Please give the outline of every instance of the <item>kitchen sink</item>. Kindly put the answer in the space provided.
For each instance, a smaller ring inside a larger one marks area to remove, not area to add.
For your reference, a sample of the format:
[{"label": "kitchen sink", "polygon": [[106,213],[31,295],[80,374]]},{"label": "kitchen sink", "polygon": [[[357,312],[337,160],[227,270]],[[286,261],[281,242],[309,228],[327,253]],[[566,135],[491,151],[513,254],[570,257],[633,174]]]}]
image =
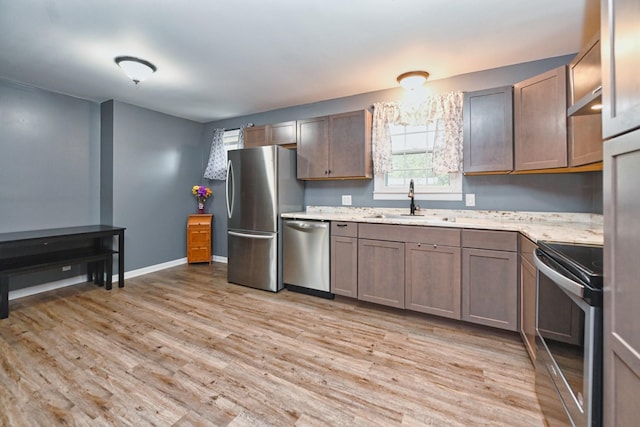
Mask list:
[{"label": "kitchen sink", "polygon": [[423,214],[409,215],[411,214],[375,214],[373,215],[364,216],[364,218],[377,219],[389,219],[411,221],[420,221],[433,223],[434,222],[455,222],[457,218],[453,217],[426,216]]}]

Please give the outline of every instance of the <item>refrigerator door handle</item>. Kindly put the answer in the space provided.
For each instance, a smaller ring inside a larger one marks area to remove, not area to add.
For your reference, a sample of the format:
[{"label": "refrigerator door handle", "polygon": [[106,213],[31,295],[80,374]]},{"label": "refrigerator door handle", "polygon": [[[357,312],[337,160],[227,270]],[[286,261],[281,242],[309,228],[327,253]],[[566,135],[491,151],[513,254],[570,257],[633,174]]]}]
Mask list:
[{"label": "refrigerator door handle", "polygon": [[[229,187],[234,186],[233,177],[234,177],[232,163],[229,159],[227,168],[226,197],[226,203],[228,218],[231,218],[232,213],[233,209],[233,198],[230,205],[230,196]],[[232,188],[231,192],[232,196],[234,192],[234,188]]]},{"label": "refrigerator door handle", "polygon": [[259,239],[266,240],[272,239],[275,237],[272,235],[263,235],[249,234],[236,232],[232,231],[228,231],[228,235],[247,238],[255,239]]}]

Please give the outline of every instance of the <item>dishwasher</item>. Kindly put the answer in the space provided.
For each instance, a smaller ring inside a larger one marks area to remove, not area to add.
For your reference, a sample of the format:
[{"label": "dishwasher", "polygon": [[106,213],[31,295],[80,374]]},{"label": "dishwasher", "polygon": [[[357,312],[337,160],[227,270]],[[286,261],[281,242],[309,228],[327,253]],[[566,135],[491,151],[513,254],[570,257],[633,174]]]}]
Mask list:
[{"label": "dishwasher", "polygon": [[329,261],[330,223],[318,221],[283,220],[283,283],[289,290],[306,293],[327,298],[334,298],[330,292],[329,271]]}]

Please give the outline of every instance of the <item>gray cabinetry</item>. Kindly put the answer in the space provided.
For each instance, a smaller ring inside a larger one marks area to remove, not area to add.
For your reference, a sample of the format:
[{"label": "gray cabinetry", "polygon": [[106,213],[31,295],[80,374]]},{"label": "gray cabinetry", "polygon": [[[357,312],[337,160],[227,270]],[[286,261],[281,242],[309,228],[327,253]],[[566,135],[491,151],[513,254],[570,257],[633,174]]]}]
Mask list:
[{"label": "gray cabinetry", "polygon": [[465,93],[464,106],[464,172],[508,172],[513,170],[513,87],[508,86],[491,89]]},{"label": "gray cabinetry", "polygon": [[298,179],[359,179],[372,177],[371,142],[371,133],[372,117],[370,112],[366,110],[357,111],[298,121],[298,171],[297,175]]},{"label": "gray cabinetry", "polygon": [[267,145],[294,145],[297,141],[297,128],[296,121],[289,121],[280,123],[249,127],[244,130],[244,146],[248,148]]},{"label": "gray cabinetry", "polygon": [[535,339],[536,329],[536,269],[533,262],[533,254],[537,245],[525,237],[520,236],[520,334],[526,349],[532,361],[535,361],[536,355]]},{"label": "gray cabinetry", "polygon": [[515,170],[520,171],[564,167],[568,166],[567,149],[567,123],[566,116],[567,108],[566,67],[562,66],[514,85],[514,112]]},{"label": "gray cabinetry", "polygon": [[358,296],[358,245],[357,232],[358,224],[353,222],[332,222],[331,227],[331,292],[335,294],[355,298]]},{"label": "gray cabinetry", "polygon": [[390,241],[359,239],[358,244],[358,299],[398,308],[404,308],[405,299],[404,254],[404,243]]},{"label": "gray cabinetry", "polygon": [[514,331],[518,331],[518,281],[517,232],[486,231],[482,230],[462,230],[462,319],[476,323]]},{"label": "gray cabinetry", "polygon": [[604,332],[603,374],[604,391],[603,425],[608,426],[626,426],[637,425],[640,418],[640,407],[637,403],[640,392],[640,316],[638,310],[640,306],[640,224],[638,217],[640,206],[640,84],[637,71],[640,67],[640,3],[636,0],[602,0],[602,67],[603,87],[602,96],[603,106],[602,115],[604,137],[609,138],[604,144],[604,170],[603,174],[605,243],[604,248],[604,303],[603,310]]},{"label": "gray cabinetry", "polygon": [[405,305],[407,309],[460,320],[460,248],[426,243],[406,243],[405,248],[406,281],[405,294]]},{"label": "gray cabinetry", "polygon": [[601,104],[601,62],[599,33],[590,40],[590,41],[576,56],[569,66],[569,101],[570,105],[568,109],[568,142],[569,166],[573,167],[602,161],[602,124],[600,110],[592,108],[597,104]]}]

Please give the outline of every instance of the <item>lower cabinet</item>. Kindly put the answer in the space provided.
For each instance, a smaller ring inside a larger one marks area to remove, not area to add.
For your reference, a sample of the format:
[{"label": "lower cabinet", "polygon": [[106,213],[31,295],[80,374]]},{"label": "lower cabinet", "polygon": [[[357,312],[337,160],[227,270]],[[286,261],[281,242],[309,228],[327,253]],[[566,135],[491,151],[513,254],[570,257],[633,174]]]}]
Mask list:
[{"label": "lower cabinet", "polygon": [[461,313],[460,272],[460,247],[440,246],[436,244],[405,243],[405,308],[412,310],[460,320]]},{"label": "lower cabinet", "polygon": [[[512,232],[416,226],[390,225],[333,221],[331,231],[331,293],[370,302],[515,331],[519,331],[518,252],[518,232]],[[532,337],[535,332],[535,270],[527,278],[525,294],[529,305],[522,311],[528,320],[523,322]]]},{"label": "lower cabinet", "polygon": [[358,299],[398,308],[405,308],[405,276],[404,243],[391,241],[358,239]]},{"label": "lower cabinet", "polygon": [[518,233],[480,230],[462,230],[463,247],[462,256],[462,320],[512,331],[518,331],[518,266],[517,239]]},{"label": "lower cabinet", "polygon": [[354,298],[358,298],[358,247],[357,230],[358,224],[353,222],[332,222],[331,227],[331,273],[330,284],[331,292],[335,294]]},{"label": "lower cabinet", "polygon": [[520,334],[526,349],[532,361],[536,360],[536,347],[535,343],[536,327],[536,269],[533,263],[533,252],[536,248],[535,244],[527,238],[520,236]]}]

